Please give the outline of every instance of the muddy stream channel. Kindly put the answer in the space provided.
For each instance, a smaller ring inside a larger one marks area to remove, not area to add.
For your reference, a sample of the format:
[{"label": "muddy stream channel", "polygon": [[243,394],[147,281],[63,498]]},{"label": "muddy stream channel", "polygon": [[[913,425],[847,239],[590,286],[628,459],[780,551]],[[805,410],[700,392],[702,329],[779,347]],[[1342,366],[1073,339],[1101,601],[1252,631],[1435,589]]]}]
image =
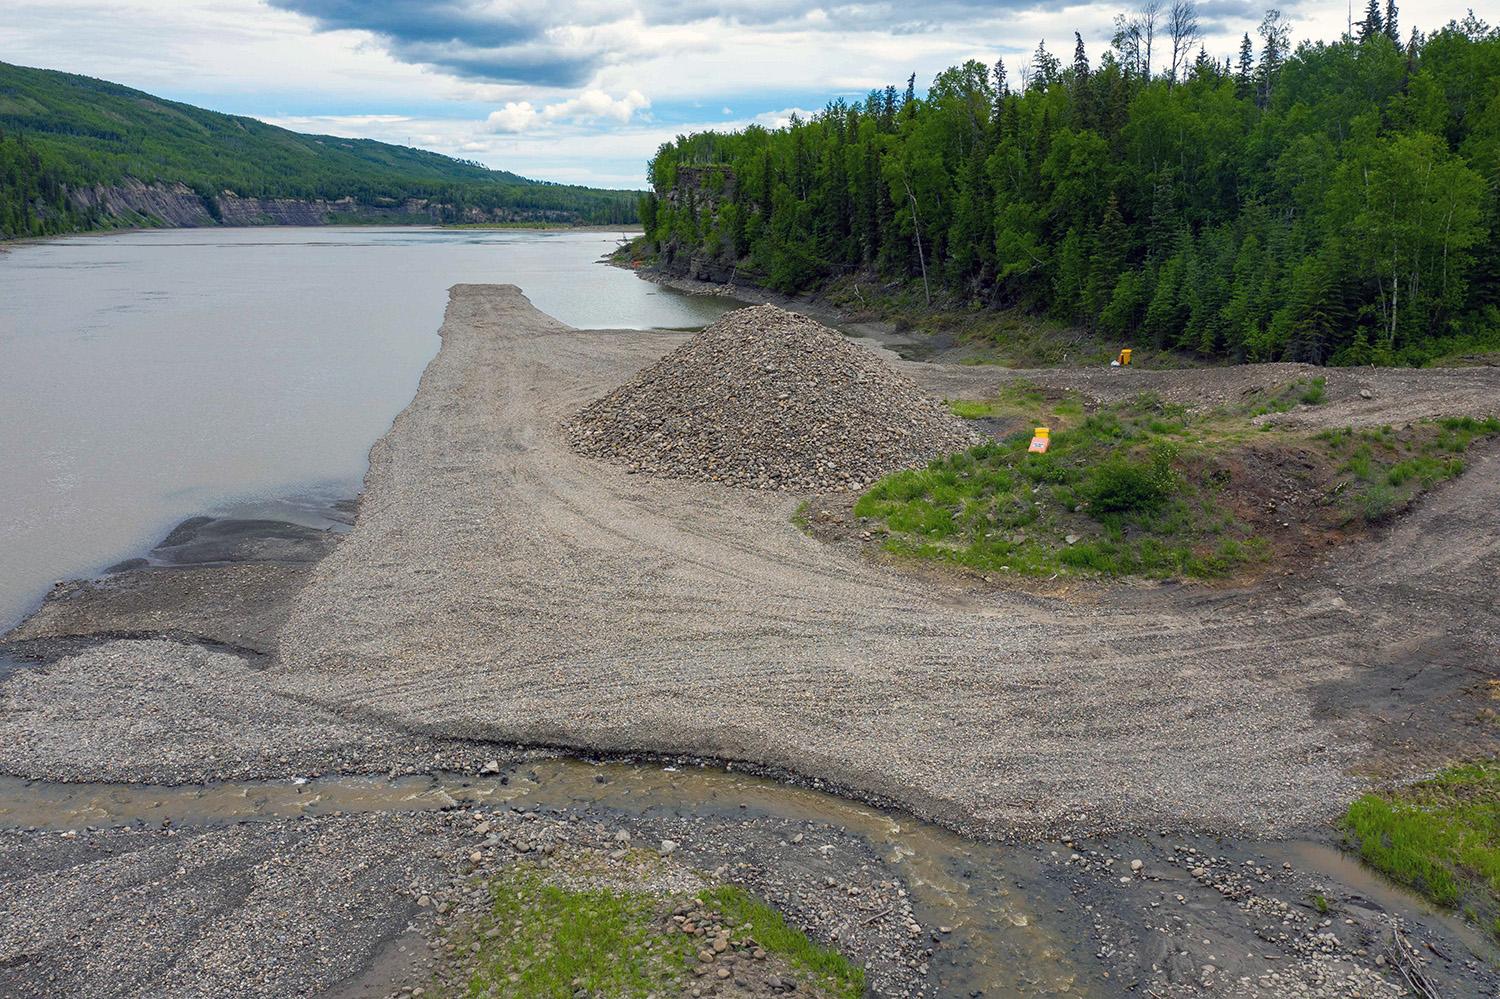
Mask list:
[{"label": "muddy stream channel", "polygon": [[[308,816],[506,806],[584,814],[601,819],[656,819],[683,816],[737,820],[770,819],[833,825],[856,837],[883,858],[911,894],[916,917],[925,927],[949,929],[933,956],[930,981],[942,996],[1117,996],[1126,982],[1102,972],[1090,927],[1110,905],[1077,897],[1055,870],[1069,848],[1058,843],[1018,847],[969,839],[913,816],[856,802],[818,790],[724,769],[550,759],[519,764],[508,773],[491,776],[444,774],[390,778],[335,776],[308,779],[228,781],[186,786],[98,783],[58,783],[0,778],[0,827],[46,830],[136,826],[207,827]],[[1427,907],[1325,844],[1298,842],[1241,844],[1264,863],[1295,862],[1299,869],[1326,876],[1337,889],[1374,911],[1420,914],[1474,954],[1494,960],[1498,952],[1469,926]],[[1226,946],[1235,935],[1222,925],[1215,932],[1210,902],[1195,900],[1190,906],[1203,934],[1224,932]],[[1234,845],[1173,837],[1171,842],[1198,842],[1221,851]],[[1138,837],[1115,849],[1137,849],[1154,837]]]},{"label": "muddy stream channel", "polygon": [[761,777],[708,768],[589,763],[565,758],[526,763],[511,774],[486,777],[449,774],[392,778],[334,776],[295,781],[230,781],[188,786],[39,782],[0,777],[0,826],[58,830],[143,824],[200,827],[306,816],[394,811],[428,811],[504,804],[638,818],[678,815],[782,819],[834,825],[866,842],[902,875],[923,926],[951,926],[952,934],[935,956],[932,980],[946,982],[944,994],[1104,995],[1089,989],[1069,956],[1073,947],[1044,928],[1023,887],[1041,874],[1002,846],[974,841],[913,817]]}]

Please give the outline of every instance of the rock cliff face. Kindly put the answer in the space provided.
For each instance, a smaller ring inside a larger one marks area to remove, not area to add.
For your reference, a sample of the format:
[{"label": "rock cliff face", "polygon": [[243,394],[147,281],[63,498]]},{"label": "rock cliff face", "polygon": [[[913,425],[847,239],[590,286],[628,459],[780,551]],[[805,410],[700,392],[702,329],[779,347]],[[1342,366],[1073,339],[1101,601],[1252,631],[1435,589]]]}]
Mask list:
[{"label": "rock cliff face", "polygon": [[[666,205],[676,211],[692,211],[705,221],[716,216],[721,204],[734,198],[738,180],[734,172],[726,166],[712,165],[708,166],[678,166],[672,187],[660,195]],[[663,246],[658,265],[662,272],[671,276],[719,284],[731,283],[742,276],[753,284],[755,277],[747,272],[740,272],[728,251],[713,255],[699,251],[688,252],[675,241]]]},{"label": "rock cliff face", "polygon": [[181,184],[148,184],[130,179],[118,185],[73,189],[68,195],[75,209],[95,211],[102,219],[125,225],[177,227],[284,225],[289,226],[314,226],[345,222],[386,222],[408,224],[465,222],[470,223],[529,221],[564,222],[578,221],[572,213],[557,211],[486,210],[471,208],[457,211],[451,206],[422,199],[365,203],[349,198],[333,200],[241,197],[229,190],[208,198]]}]

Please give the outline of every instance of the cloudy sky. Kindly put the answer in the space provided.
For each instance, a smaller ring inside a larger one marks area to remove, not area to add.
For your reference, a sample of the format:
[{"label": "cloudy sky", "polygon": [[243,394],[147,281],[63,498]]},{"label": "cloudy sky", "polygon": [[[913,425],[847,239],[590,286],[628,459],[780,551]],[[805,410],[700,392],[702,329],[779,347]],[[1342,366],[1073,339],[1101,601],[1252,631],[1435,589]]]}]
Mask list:
[{"label": "cloudy sky", "polygon": [[[91,75],[216,110],[248,115],[298,130],[374,138],[420,146],[542,179],[615,187],[642,187],[645,162],[658,145],[681,131],[783,121],[792,109],[818,109],[834,96],[856,97],[916,72],[919,88],[940,70],[969,58],[1005,59],[1014,72],[1043,38],[1059,57],[1070,57],[1076,29],[1095,59],[1107,48],[1112,17],[1123,5],[1026,0],[832,0],[364,0],[3,0],[0,4],[0,60]],[[1263,14],[1263,0],[1199,0],[1209,53],[1227,57]],[[1296,39],[1335,37],[1344,29],[1348,0],[1285,0]],[[1430,29],[1464,13],[1463,0],[1412,0],[1402,8],[1402,27]]]}]

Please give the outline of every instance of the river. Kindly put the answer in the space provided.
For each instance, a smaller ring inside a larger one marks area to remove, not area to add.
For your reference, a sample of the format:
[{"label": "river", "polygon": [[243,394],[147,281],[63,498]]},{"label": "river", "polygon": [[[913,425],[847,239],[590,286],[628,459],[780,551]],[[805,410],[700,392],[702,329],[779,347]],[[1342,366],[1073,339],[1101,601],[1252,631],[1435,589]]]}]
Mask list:
[{"label": "river", "polygon": [[194,514],[267,515],[317,524],[322,506],[358,494],[368,450],[412,397],[422,370],[434,354],[447,287],[462,282],[518,284],[539,308],[576,328],[696,328],[714,320],[726,304],[667,291],[598,261],[619,241],[619,233],[401,228],[157,230],[55,239],[0,250],[0,632],[32,609],[53,581],[91,574],[146,551],[176,523]]}]

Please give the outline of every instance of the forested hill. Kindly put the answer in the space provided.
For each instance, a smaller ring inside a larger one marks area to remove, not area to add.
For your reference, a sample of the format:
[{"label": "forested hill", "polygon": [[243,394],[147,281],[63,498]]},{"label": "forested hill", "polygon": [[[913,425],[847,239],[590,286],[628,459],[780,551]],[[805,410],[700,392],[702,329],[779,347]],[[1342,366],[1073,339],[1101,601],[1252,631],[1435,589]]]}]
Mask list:
[{"label": "forested hill", "polygon": [[654,193],[642,200],[643,221],[667,269],[739,274],[791,293],[860,277],[899,283],[904,295],[922,298],[924,271],[934,300],[1030,310],[1097,331],[1100,336],[1217,357],[1344,363],[1416,362],[1477,343],[1500,347],[1500,35],[1471,16],[1433,32],[1403,31],[1396,8],[1372,4],[1352,38],[1292,46],[1287,23],[1273,10],[1232,60],[1219,61],[1200,50],[1192,5],[1153,32],[1146,14],[1121,15],[1113,49],[1089,54],[1080,39],[1066,61],[1040,46],[1025,66],[967,64],[940,73],[925,95],[888,88],[850,105],[841,100],[781,130],[696,134],[661,148],[649,167]]},{"label": "forested hill", "polygon": [[[252,119],[212,112],[87,77],[0,63],[0,237],[51,233],[125,223],[172,224],[173,219],[147,217],[154,206],[169,214],[196,208],[210,224],[217,219],[224,192],[233,192],[232,208],[276,214],[275,200],[342,203],[328,209],[356,216],[379,209],[394,218],[409,216],[414,220],[451,221],[536,217],[561,221],[620,222],[635,218],[635,194],[543,183],[419,149],[371,141],[297,133]],[[114,196],[79,195],[98,188]]]}]

